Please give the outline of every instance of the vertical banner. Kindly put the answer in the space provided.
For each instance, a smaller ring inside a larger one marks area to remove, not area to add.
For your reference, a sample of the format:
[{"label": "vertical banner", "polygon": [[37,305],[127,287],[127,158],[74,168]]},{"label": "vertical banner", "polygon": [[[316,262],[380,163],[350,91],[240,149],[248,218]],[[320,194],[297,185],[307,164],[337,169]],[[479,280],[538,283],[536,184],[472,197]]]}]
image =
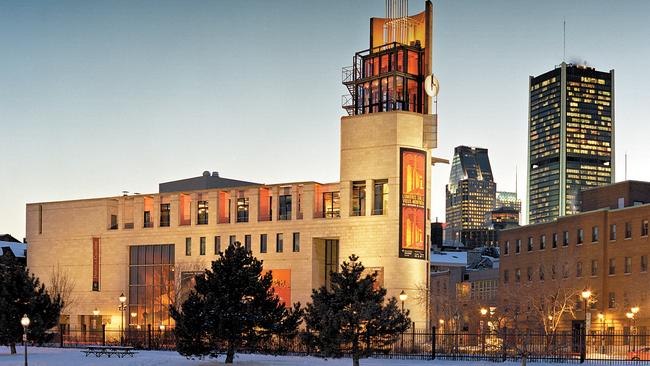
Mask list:
[{"label": "vertical banner", "polygon": [[100,238],[94,237],[93,236],[92,259],[93,276],[92,281],[92,291],[99,291],[100,271]]},{"label": "vertical banner", "polygon": [[400,240],[399,257],[406,258],[426,259],[425,251],[426,228],[426,153],[422,151],[413,149],[401,148],[400,151]]},{"label": "vertical banner", "polygon": [[[272,275],[272,287],[274,292],[285,305],[285,307],[292,307],[291,298],[291,269],[271,269]],[[263,274],[264,274],[268,271],[264,271]]]}]

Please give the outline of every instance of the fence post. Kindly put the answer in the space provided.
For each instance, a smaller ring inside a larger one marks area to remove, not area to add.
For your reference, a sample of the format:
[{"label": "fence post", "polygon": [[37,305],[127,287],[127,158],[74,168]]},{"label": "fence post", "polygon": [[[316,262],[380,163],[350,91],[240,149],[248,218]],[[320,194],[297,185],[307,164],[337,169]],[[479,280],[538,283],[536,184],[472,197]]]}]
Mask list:
[{"label": "fence post", "polygon": [[434,360],[436,356],[436,328],[434,325],[431,330],[432,331],[431,336],[431,360]]},{"label": "fence post", "polygon": [[414,353],[415,353],[415,322],[413,322],[412,325],[412,343],[411,352]]},{"label": "fence post", "polygon": [[60,342],[60,348],[63,348],[64,342],[63,338],[64,336],[64,324],[59,324]]},{"label": "fence post", "polygon": [[507,327],[504,326],[503,331],[502,350],[502,361],[505,362],[506,362],[507,358]]},{"label": "fence post", "polygon": [[106,331],[106,324],[102,324],[102,345],[105,346],[106,344],[105,329]]},{"label": "fence post", "polygon": [[151,324],[147,324],[148,342],[148,349],[151,350]]},{"label": "fence post", "polygon": [[585,361],[586,357],[586,336],[587,338],[586,320],[585,322],[581,324],[580,330],[580,341],[579,339],[580,345],[580,361],[581,365]]}]

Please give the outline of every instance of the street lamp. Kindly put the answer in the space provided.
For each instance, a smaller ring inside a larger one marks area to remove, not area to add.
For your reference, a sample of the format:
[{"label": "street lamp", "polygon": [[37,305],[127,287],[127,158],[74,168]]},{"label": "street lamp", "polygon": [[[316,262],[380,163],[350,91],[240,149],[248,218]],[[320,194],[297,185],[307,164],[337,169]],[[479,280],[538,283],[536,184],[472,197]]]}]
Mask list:
[{"label": "street lamp", "polygon": [[124,345],[124,312],[126,309],[126,303],[125,305],[126,299],[126,297],[123,292],[119,297],[120,304],[117,309],[121,312],[121,345]]},{"label": "street lamp", "polygon": [[408,297],[408,296],[403,289],[399,295],[399,298],[401,301],[402,312],[404,312],[404,304]]},{"label": "street lamp", "polygon": [[24,359],[24,366],[28,366],[27,351],[27,329],[30,323],[30,319],[28,318],[26,314],[24,314],[21,320],[21,324],[23,327],[24,332],[23,334],[24,354],[25,358]]},{"label": "street lamp", "polygon": [[99,311],[96,307],[93,311],[93,315],[96,316],[98,316],[100,312]]},{"label": "street lamp", "polygon": [[487,315],[488,311],[485,307],[480,308],[481,319],[480,324],[482,340],[482,353],[485,353],[485,345],[486,341],[485,334],[485,322],[483,318]]}]

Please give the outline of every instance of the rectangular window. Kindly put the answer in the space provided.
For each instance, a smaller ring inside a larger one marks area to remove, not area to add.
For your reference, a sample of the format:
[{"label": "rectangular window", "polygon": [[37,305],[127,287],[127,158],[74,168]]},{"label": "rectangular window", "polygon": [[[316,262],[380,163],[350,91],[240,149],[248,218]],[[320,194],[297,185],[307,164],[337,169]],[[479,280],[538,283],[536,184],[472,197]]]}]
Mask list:
[{"label": "rectangular window", "polygon": [[584,230],[581,228],[577,230],[577,243],[578,245],[583,243],[584,239]]},{"label": "rectangular window", "polygon": [[521,279],[521,273],[519,268],[518,267],[515,271],[515,282],[519,283]]},{"label": "rectangular window", "polygon": [[189,237],[187,237],[185,241],[185,255],[187,256],[191,256],[191,238]]},{"label": "rectangular window", "polygon": [[521,241],[522,240],[518,239],[516,241],[515,253],[520,253],[521,247]]},{"label": "rectangular window", "polygon": [[168,203],[162,203],[164,204],[160,204],[160,227],[169,227],[170,225],[170,204]]},{"label": "rectangular window", "polygon": [[597,276],[598,274],[598,260],[592,260],[591,263],[591,276]]},{"label": "rectangular window", "polygon": [[632,258],[630,257],[625,257],[624,264],[624,273],[626,274],[630,274],[632,269]]},{"label": "rectangular window", "polygon": [[283,234],[281,233],[277,233],[276,236],[276,252],[278,253],[282,253],[283,251]]},{"label": "rectangular window", "polygon": [[527,270],[527,280],[528,282],[532,282],[533,272],[533,271],[532,267],[528,267]]},{"label": "rectangular window", "polygon": [[552,248],[557,248],[558,244],[558,235],[557,233],[553,233],[552,238]]},{"label": "rectangular window", "polygon": [[252,251],[252,240],[251,235],[247,234],[246,236],[245,234],[244,246],[247,251]]},{"label": "rectangular window", "polygon": [[151,228],[153,227],[153,223],[151,215],[151,211],[144,211],[143,217],[144,227],[145,228]]},{"label": "rectangular window", "polygon": [[504,245],[504,255],[508,255],[509,253],[510,248],[510,244],[509,241],[506,241]]},{"label": "rectangular window", "polygon": [[580,261],[579,260],[576,264],[576,277],[582,277],[583,275],[582,262]]},{"label": "rectangular window", "polygon": [[642,219],[641,230],[641,236],[648,236],[648,221],[649,220],[645,219],[643,221]]},{"label": "rectangular window", "polygon": [[217,255],[221,252],[221,237],[219,236],[215,236],[214,239],[214,254]]},{"label": "rectangular window", "polygon": [[236,235],[230,235],[229,238],[229,245],[231,246],[235,244],[236,242]]},{"label": "rectangular window", "polygon": [[610,227],[610,240],[612,241],[616,240],[617,236],[616,229],[616,224],[611,224]]},{"label": "rectangular window", "polygon": [[260,252],[262,253],[266,253],[267,251],[267,234],[261,234],[260,237]]},{"label": "rectangular window", "polygon": [[597,242],[599,239],[599,235],[598,226],[593,226],[592,229],[592,242]]},{"label": "rectangular window", "polygon": [[201,200],[197,202],[197,224],[200,225],[207,225],[208,223],[208,201],[206,200]]},{"label": "rectangular window", "polygon": [[533,239],[532,237],[528,237],[527,246],[527,251],[532,251],[533,249]]},{"label": "rectangular window", "polygon": [[616,265],[615,258],[610,258],[609,261],[609,270],[608,274],[611,275],[615,275],[616,269]]},{"label": "rectangular window", "polygon": [[568,231],[564,231],[563,236],[563,246],[568,246],[569,244],[569,233]]},{"label": "rectangular window", "polygon": [[111,222],[110,223],[110,230],[114,230],[118,229],[117,215],[111,215],[110,218]]},{"label": "rectangular window", "polygon": [[340,192],[336,191],[337,192],[326,192],[322,194],[323,212],[325,218],[340,218]]},{"label": "rectangular window", "polygon": [[388,197],[389,189],[387,180],[375,180],[374,183],[373,209],[373,215],[384,215],[388,207]]},{"label": "rectangular window", "polygon": [[351,216],[364,216],[365,214],[366,189],[366,185],[365,181],[358,181],[352,183],[352,207]]},{"label": "rectangular window", "polygon": [[206,237],[200,237],[200,255],[206,255]]},{"label": "rectangular window", "polygon": [[648,256],[646,255],[642,255],[640,258],[640,272],[647,272],[648,268]]},{"label": "rectangular window", "polygon": [[278,204],[279,202],[279,220],[291,220],[292,210],[292,197],[289,193],[289,195],[281,195],[280,194]]},{"label": "rectangular window", "polygon": [[293,234],[293,252],[299,252],[300,250],[300,233],[296,232],[294,233]]},{"label": "rectangular window", "polygon": [[608,298],[608,308],[615,308],[616,304],[615,297],[615,292],[610,292]]},{"label": "rectangular window", "polygon": [[249,199],[247,198],[238,198],[237,201],[237,222],[240,223],[244,223],[249,221]]},{"label": "rectangular window", "polygon": [[544,250],[546,246],[546,237],[545,235],[541,235],[540,238],[540,250]]},{"label": "rectangular window", "polygon": [[504,270],[504,283],[508,283],[509,281],[509,270]]},{"label": "rectangular window", "polygon": [[633,237],[632,236],[632,224],[628,222],[626,222],[625,225],[625,239]]}]

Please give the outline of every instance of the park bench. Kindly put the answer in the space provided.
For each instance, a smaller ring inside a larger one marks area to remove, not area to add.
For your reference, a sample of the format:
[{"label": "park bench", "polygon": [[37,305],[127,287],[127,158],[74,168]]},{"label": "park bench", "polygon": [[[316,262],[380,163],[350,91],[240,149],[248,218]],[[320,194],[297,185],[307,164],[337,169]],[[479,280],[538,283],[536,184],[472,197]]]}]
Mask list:
[{"label": "park bench", "polygon": [[128,356],[132,357],[138,352],[134,352],[134,347],[122,346],[88,346],[85,350],[80,351],[85,354],[86,357],[90,355],[94,355],[98,357],[105,355],[110,358],[112,355],[122,358]]}]

